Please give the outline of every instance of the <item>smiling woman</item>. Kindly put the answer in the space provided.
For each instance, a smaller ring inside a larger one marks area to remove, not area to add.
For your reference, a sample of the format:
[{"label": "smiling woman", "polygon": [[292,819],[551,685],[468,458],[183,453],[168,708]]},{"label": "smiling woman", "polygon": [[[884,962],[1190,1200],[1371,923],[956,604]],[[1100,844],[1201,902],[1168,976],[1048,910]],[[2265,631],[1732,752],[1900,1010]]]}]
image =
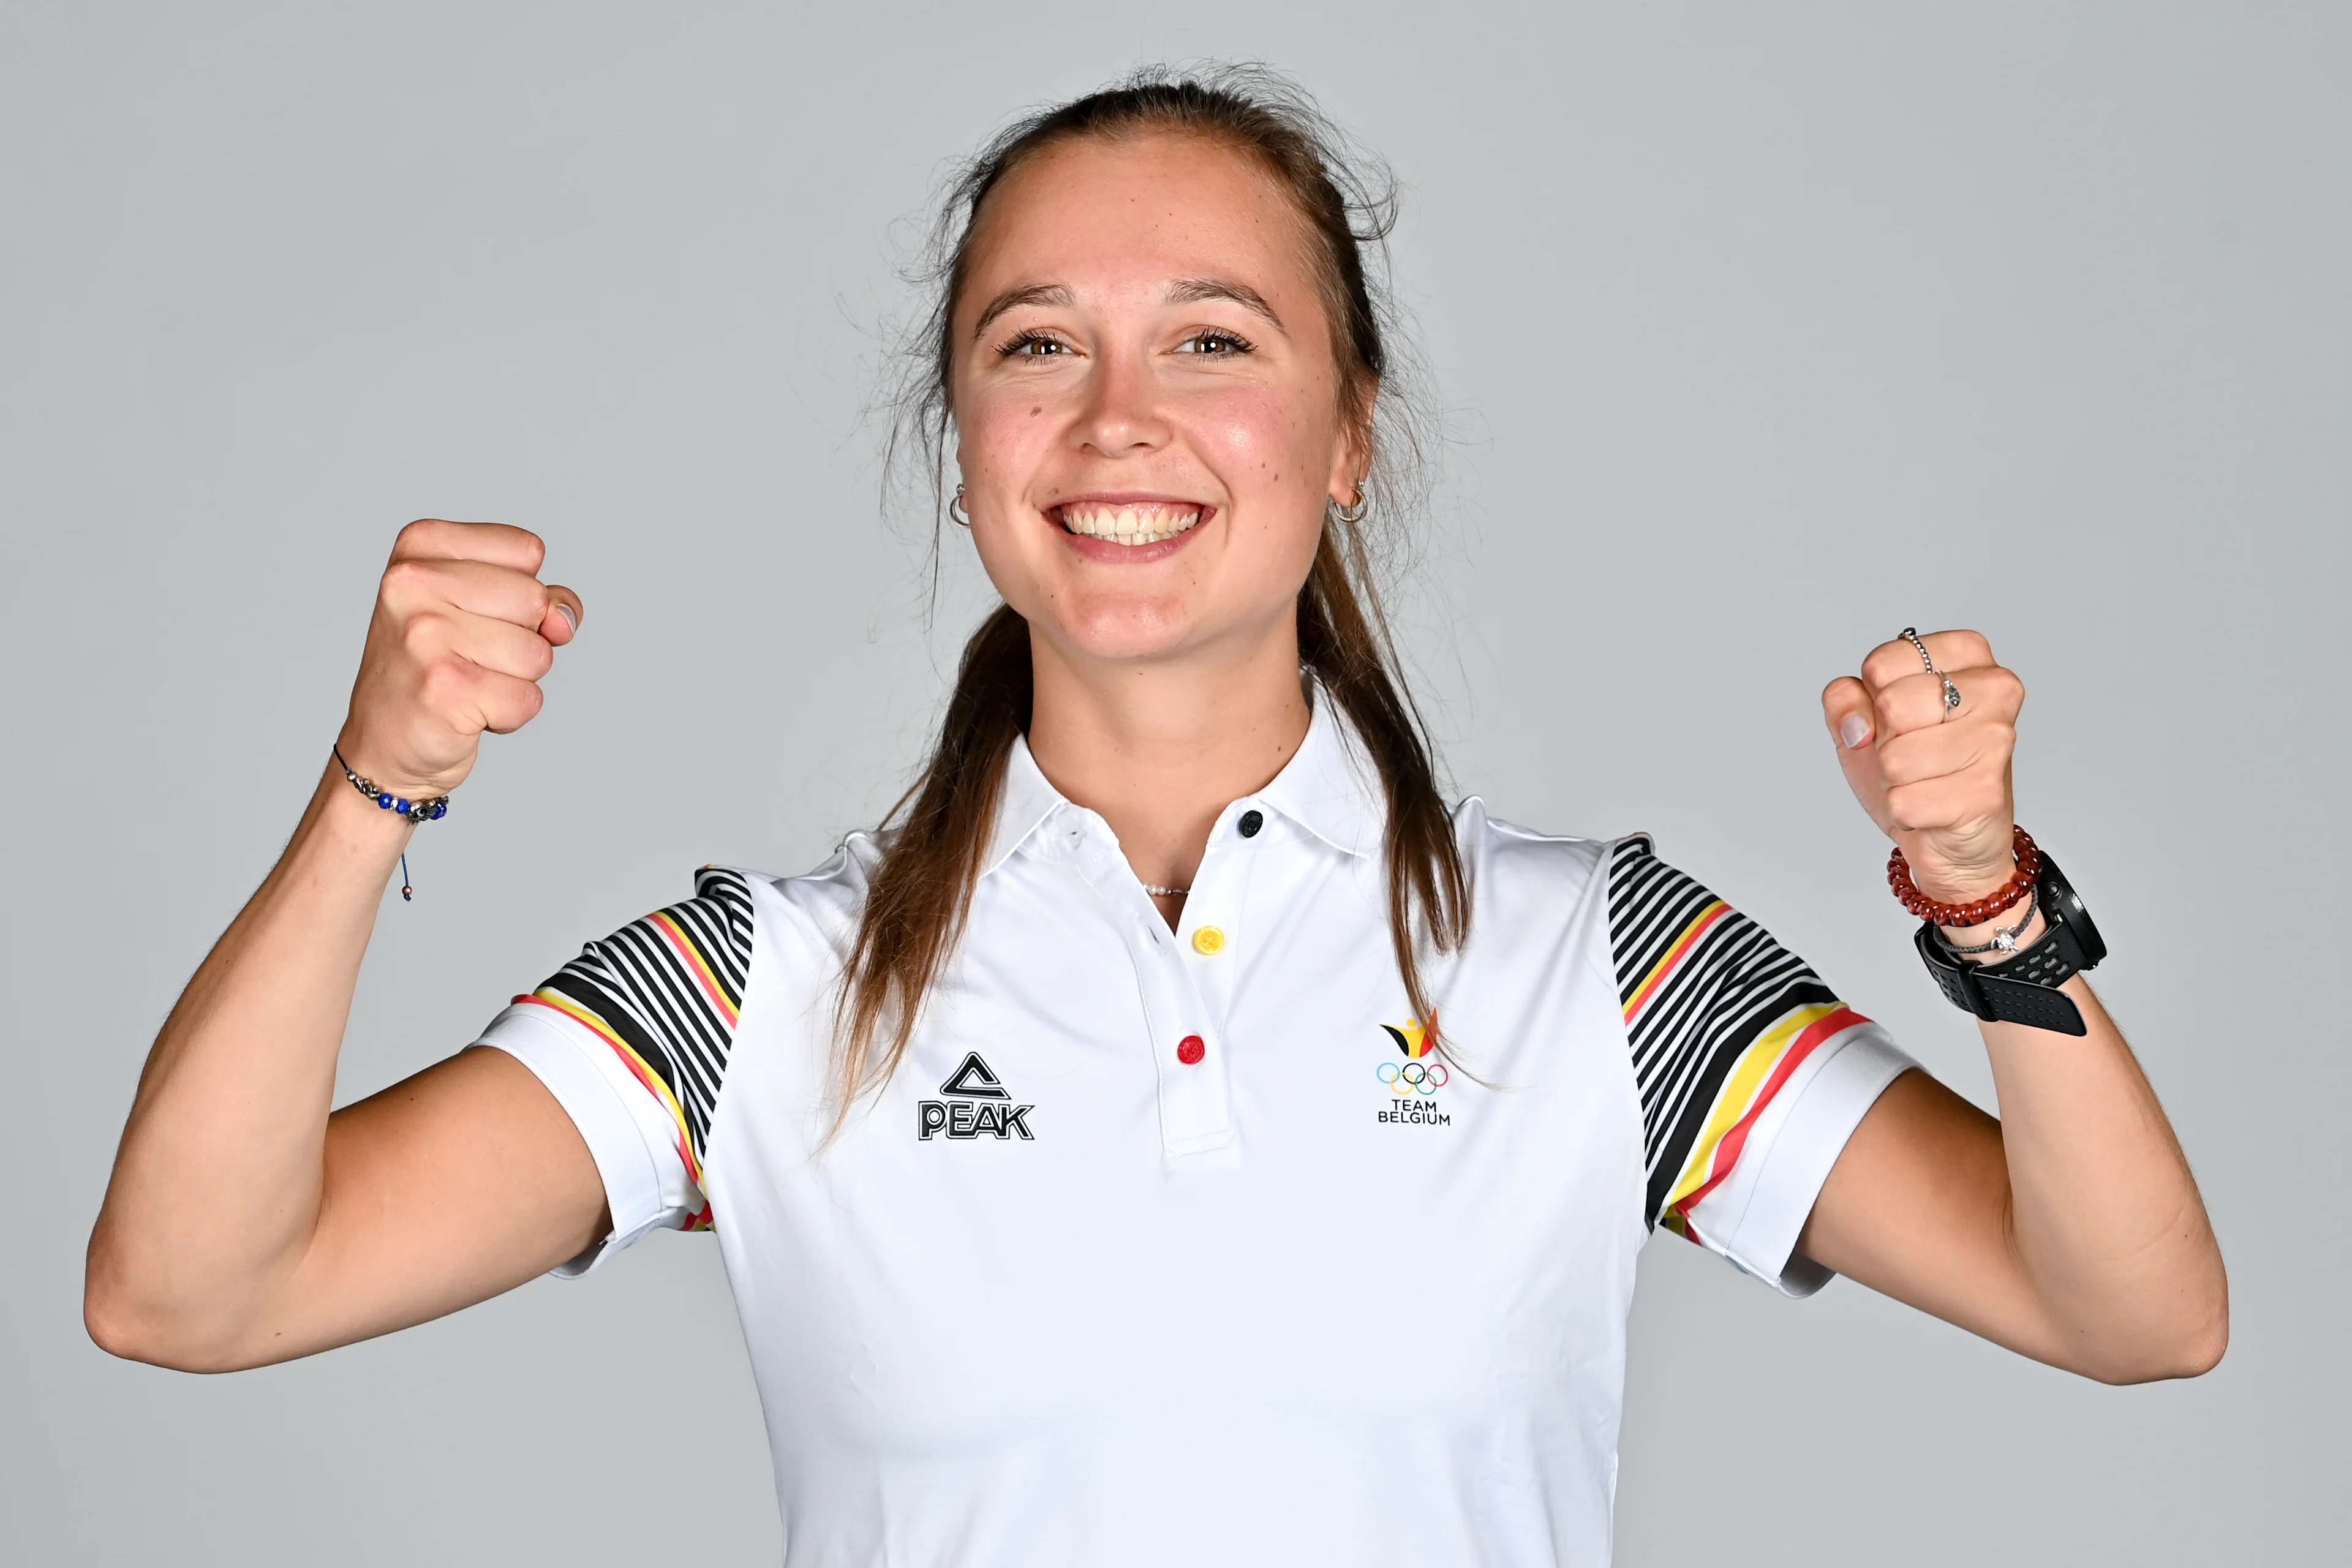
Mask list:
[{"label": "smiling woman", "polygon": [[[498,524],[411,523],[388,566],[337,754],[280,863],[200,970],[155,1044],[90,1249],[87,1321],[108,1350],[189,1370],[256,1366],[423,1321],[549,1271],[579,1276],[655,1227],[716,1229],[762,1394],[791,1560],[813,1564],[1604,1562],[1635,1255],[1662,1226],[1792,1296],[1843,1273],[2032,1356],[2109,1382],[2196,1374],[2227,1342],[2227,1285],[2197,1191],[2146,1080],[2080,973],[2105,956],[2083,900],[2015,822],[2009,774],[2023,686],[1971,631],[1892,637],[1823,691],[1823,722],[1853,795],[1897,847],[1890,872],[1937,984],[1980,1019],[2006,1121],[1960,1101],[1770,935],[1634,838],[1551,837],[1446,802],[1380,613],[1372,528],[1410,519],[1418,429],[1381,286],[1390,203],[1297,90],[1261,71],[1143,76],[1018,122],[950,190],[892,454],[920,465],[1003,598],[967,647],[931,757],[887,824],[800,878],[705,867],[692,896],[597,942],[492,1021],[474,1049],[331,1114],[335,1062],[377,900],[415,818],[383,807],[445,796],[468,775],[483,734],[526,723],[582,603],[540,580],[541,542]],[[1411,1376],[1395,1376],[1396,1323],[1418,1324]]]}]

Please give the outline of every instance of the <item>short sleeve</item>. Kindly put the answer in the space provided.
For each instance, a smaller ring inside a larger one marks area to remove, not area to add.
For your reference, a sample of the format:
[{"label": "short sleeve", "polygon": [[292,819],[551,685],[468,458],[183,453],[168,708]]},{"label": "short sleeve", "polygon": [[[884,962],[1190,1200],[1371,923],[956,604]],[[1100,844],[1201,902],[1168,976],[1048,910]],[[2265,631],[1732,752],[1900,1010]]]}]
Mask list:
[{"label": "short sleeve", "polygon": [[1609,890],[1612,947],[1643,1122],[1646,1182],[1644,1217],[1708,1248],[1790,1295],[1810,1295],[1831,1276],[1794,1252],[1796,1241],[1838,1155],[1879,1094],[1913,1063],[1878,1025],[1847,1006],[1803,962],[1703,886],[1658,858],[1647,837],[1632,837],[1612,847]]},{"label": "short sleeve", "polygon": [[614,1227],[604,1238],[555,1272],[575,1277],[654,1228],[709,1229],[713,1218],[705,1196],[702,1161],[741,1008],[752,947],[753,918],[749,888],[739,871],[707,867],[698,874],[696,894],[593,942],[532,993],[516,997],[477,1042],[503,1049],[525,1063],[562,1105],[586,1141],[605,1188]]}]

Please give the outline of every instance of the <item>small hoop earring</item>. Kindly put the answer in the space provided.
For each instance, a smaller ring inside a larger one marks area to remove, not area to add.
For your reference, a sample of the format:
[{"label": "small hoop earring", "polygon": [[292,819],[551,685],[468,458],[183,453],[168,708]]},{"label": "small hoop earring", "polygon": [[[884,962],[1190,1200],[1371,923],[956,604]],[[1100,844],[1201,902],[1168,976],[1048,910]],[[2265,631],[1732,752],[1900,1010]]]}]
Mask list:
[{"label": "small hoop earring", "polygon": [[971,525],[970,517],[962,503],[966,488],[960,482],[947,506],[950,518],[959,526],[969,530]]},{"label": "small hoop earring", "polygon": [[1354,500],[1349,506],[1344,507],[1333,504],[1333,514],[1344,523],[1353,526],[1360,523],[1368,514],[1369,503],[1362,484],[1356,485]]}]

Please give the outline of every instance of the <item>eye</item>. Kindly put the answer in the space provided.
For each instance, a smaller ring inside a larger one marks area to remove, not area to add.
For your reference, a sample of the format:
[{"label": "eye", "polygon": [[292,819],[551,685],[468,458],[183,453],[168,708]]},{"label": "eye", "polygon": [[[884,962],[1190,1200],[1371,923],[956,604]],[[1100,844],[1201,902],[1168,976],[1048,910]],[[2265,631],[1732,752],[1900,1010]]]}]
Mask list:
[{"label": "eye", "polygon": [[1253,353],[1255,345],[1235,333],[1220,329],[1203,329],[1190,335],[1178,345],[1177,352],[1210,357],[1236,357]]},{"label": "eye", "polygon": [[1020,332],[998,350],[1000,356],[1009,358],[1041,358],[1069,354],[1074,352],[1069,344],[1041,332],[1032,331]]}]

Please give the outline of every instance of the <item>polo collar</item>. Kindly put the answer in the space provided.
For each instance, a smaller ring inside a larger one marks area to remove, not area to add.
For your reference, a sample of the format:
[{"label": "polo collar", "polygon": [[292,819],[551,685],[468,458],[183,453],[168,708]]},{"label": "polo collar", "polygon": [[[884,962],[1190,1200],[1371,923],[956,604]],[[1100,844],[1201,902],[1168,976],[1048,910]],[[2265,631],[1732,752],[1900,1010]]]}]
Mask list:
[{"label": "polo collar", "polygon": [[[1380,852],[1386,813],[1385,791],[1355,729],[1318,683],[1309,683],[1310,726],[1297,752],[1266,787],[1246,799],[1276,811],[1317,838],[1349,855],[1363,857]],[[1014,737],[990,845],[982,862],[982,877],[996,869],[1060,811],[1076,807],[1045,778],[1023,735]]]},{"label": "polo collar", "polygon": [[979,873],[983,877],[993,871],[1058,811],[1072,805],[1050,784],[1035,763],[1024,735],[1016,735],[1012,745],[990,845]]},{"label": "polo collar", "polygon": [[1386,819],[1386,795],[1360,735],[1320,683],[1309,682],[1310,727],[1300,746],[1280,773],[1255,797],[1334,847],[1358,857],[1380,853]]}]

